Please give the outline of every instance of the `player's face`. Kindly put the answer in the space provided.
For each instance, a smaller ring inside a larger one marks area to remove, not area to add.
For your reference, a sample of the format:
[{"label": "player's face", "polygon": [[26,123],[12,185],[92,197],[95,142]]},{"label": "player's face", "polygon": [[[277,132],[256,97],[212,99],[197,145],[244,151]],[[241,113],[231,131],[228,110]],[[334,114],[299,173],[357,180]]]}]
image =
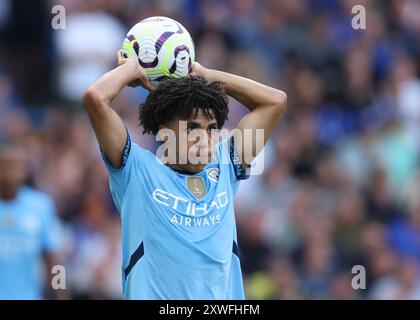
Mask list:
[{"label": "player's face", "polygon": [[0,187],[8,190],[14,191],[18,189],[24,182],[26,176],[26,172],[24,162],[24,156],[22,151],[18,148],[8,148],[0,151]]},{"label": "player's face", "polygon": [[[218,139],[218,124],[214,116],[210,119],[200,110],[197,113],[193,112],[191,116],[187,119],[179,121],[174,121],[170,127],[170,129],[174,130],[177,141],[177,167],[183,170],[194,173],[201,171],[207,163],[211,161],[213,154],[214,146]],[[211,115],[215,114],[211,111]]]}]

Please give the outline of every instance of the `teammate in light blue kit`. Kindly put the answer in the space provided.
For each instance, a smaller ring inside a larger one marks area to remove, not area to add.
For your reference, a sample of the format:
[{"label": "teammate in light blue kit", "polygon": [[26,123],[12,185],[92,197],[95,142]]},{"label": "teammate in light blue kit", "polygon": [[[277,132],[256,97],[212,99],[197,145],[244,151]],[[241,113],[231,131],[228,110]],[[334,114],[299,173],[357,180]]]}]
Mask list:
[{"label": "teammate in light blue kit", "polygon": [[[271,134],[284,111],[286,103],[286,93],[241,77],[203,67],[194,62],[192,75],[188,78],[163,80],[156,89],[151,84],[142,70],[134,61],[119,55],[119,66],[95,82],[84,94],[84,105],[96,134],[110,178],[110,189],[116,206],[121,213],[123,254],[122,261],[123,293],[126,299],[244,299],[234,211],[234,195],[238,188],[239,181],[248,177],[247,169],[251,161],[261,150],[263,145],[241,139],[244,130],[264,129],[264,144]],[[141,108],[139,118],[145,132],[166,136],[167,152],[158,157],[134,143],[117,113],[110,107],[110,103],[124,86],[140,85],[152,91]],[[228,105],[225,91],[252,111],[239,122],[236,134],[218,143],[218,131],[227,119]]]},{"label": "teammate in light blue kit", "polygon": [[[58,250],[59,240],[58,224],[53,203],[49,196],[33,189],[22,185],[25,178],[24,157],[23,152],[18,146],[0,146],[0,299],[43,299],[43,284],[40,279],[50,280],[51,268],[56,262],[55,252]],[[44,262],[47,270],[42,270],[42,262]],[[47,288],[52,289],[49,283]]]}]

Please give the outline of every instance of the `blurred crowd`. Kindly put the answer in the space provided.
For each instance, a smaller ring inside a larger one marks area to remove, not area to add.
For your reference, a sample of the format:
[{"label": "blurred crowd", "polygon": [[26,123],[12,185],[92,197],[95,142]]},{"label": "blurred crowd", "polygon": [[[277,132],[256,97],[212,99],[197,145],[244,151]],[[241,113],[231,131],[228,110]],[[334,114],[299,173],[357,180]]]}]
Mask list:
[{"label": "blurred crowd", "polygon": [[[181,22],[190,32],[195,42],[197,59],[202,65],[238,74],[284,90],[289,98],[287,113],[264,151],[264,172],[241,183],[236,199],[236,215],[242,264],[247,297],[251,299],[420,299],[420,95],[420,0],[263,0],[227,0],[223,1],[167,0],[150,1],[134,0],[40,0],[22,1],[2,0],[0,7],[0,142],[17,141],[25,146],[30,173],[27,183],[53,196],[62,226],[63,247],[61,254],[62,264],[66,267],[70,297],[84,299],[121,298],[121,259],[119,215],[112,203],[107,177],[92,130],[82,109],[81,96],[86,86],[116,65],[116,54],[128,29],[143,18],[156,15],[169,16]],[[135,141],[148,149],[156,148],[155,137],[142,135],[137,122],[137,107],[148,94],[144,89],[126,88],[113,104],[125,121]],[[57,3],[66,8],[65,30],[51,28],[51,9]],[[361,3],[366,9],[366,30],[352,29],[352,7]],[[232,129],[247,110],[232,99],[227,127]],[[363,266],[366,271],[366,287],[359,290],[352,288],[354,266]]]}]

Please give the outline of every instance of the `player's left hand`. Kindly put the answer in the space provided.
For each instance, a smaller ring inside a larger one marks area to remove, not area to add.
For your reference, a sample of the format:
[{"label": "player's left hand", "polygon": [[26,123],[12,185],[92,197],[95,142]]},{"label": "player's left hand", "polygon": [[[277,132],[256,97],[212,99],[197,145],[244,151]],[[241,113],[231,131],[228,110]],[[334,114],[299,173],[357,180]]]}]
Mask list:
[{"label": "player's left hand", "polygon": [[118,66],[126,65],[128,68],[130,73],[130,77],[134,79],[127,85],[133,87],[141,86],[150,91],[154,90],[155,88],[148,77],[144,72],[144,71],[134,60],[129,58],[123,54],[122,50],[117,51],[117,60]]}]

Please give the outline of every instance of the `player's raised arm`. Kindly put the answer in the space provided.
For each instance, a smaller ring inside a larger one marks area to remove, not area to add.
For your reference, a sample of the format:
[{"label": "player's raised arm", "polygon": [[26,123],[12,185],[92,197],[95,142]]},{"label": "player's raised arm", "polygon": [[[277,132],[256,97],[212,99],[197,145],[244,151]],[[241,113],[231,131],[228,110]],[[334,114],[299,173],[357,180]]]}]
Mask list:
[{"label": "player's raised arm", "polygon": [[118,62],[119,66],[104,75],[91,85],[84,94],[83,99],[83,104],[91,122],[101,149],[106,155],[113,166],[117,168],[121,166],[123,150],[127,139],[127,134],[125,126],[118,114],[110,106],[111,102],[118,94],[123,87],[127,85],[134,86],[140,85],[152,91],[153,87],[148,78],[134,60],[124,58],[118,53]]},{"label": "player's raised arm", "polygon": [[[241,159],[243,166],[248,166],[253,159],[261,150],[264,146],[257,143],[256,134],[256,129],[264,129],[264,145],[265,145],[285,110],[287,101],[287,96],[285,92],[276,89],[246,78],[220,71],[205,68],[196,62],[193,67],[193,72],[204,77],[209,81],[219,81],[225,84],[226,93],[230,96],[236,99],[252,112],[243,117],[237,125],[238,133],[242,134],[240,138],[235,137],[235,146]],[[244,133],[245,129],[252,130],[252,141],[246,141]]]}]

